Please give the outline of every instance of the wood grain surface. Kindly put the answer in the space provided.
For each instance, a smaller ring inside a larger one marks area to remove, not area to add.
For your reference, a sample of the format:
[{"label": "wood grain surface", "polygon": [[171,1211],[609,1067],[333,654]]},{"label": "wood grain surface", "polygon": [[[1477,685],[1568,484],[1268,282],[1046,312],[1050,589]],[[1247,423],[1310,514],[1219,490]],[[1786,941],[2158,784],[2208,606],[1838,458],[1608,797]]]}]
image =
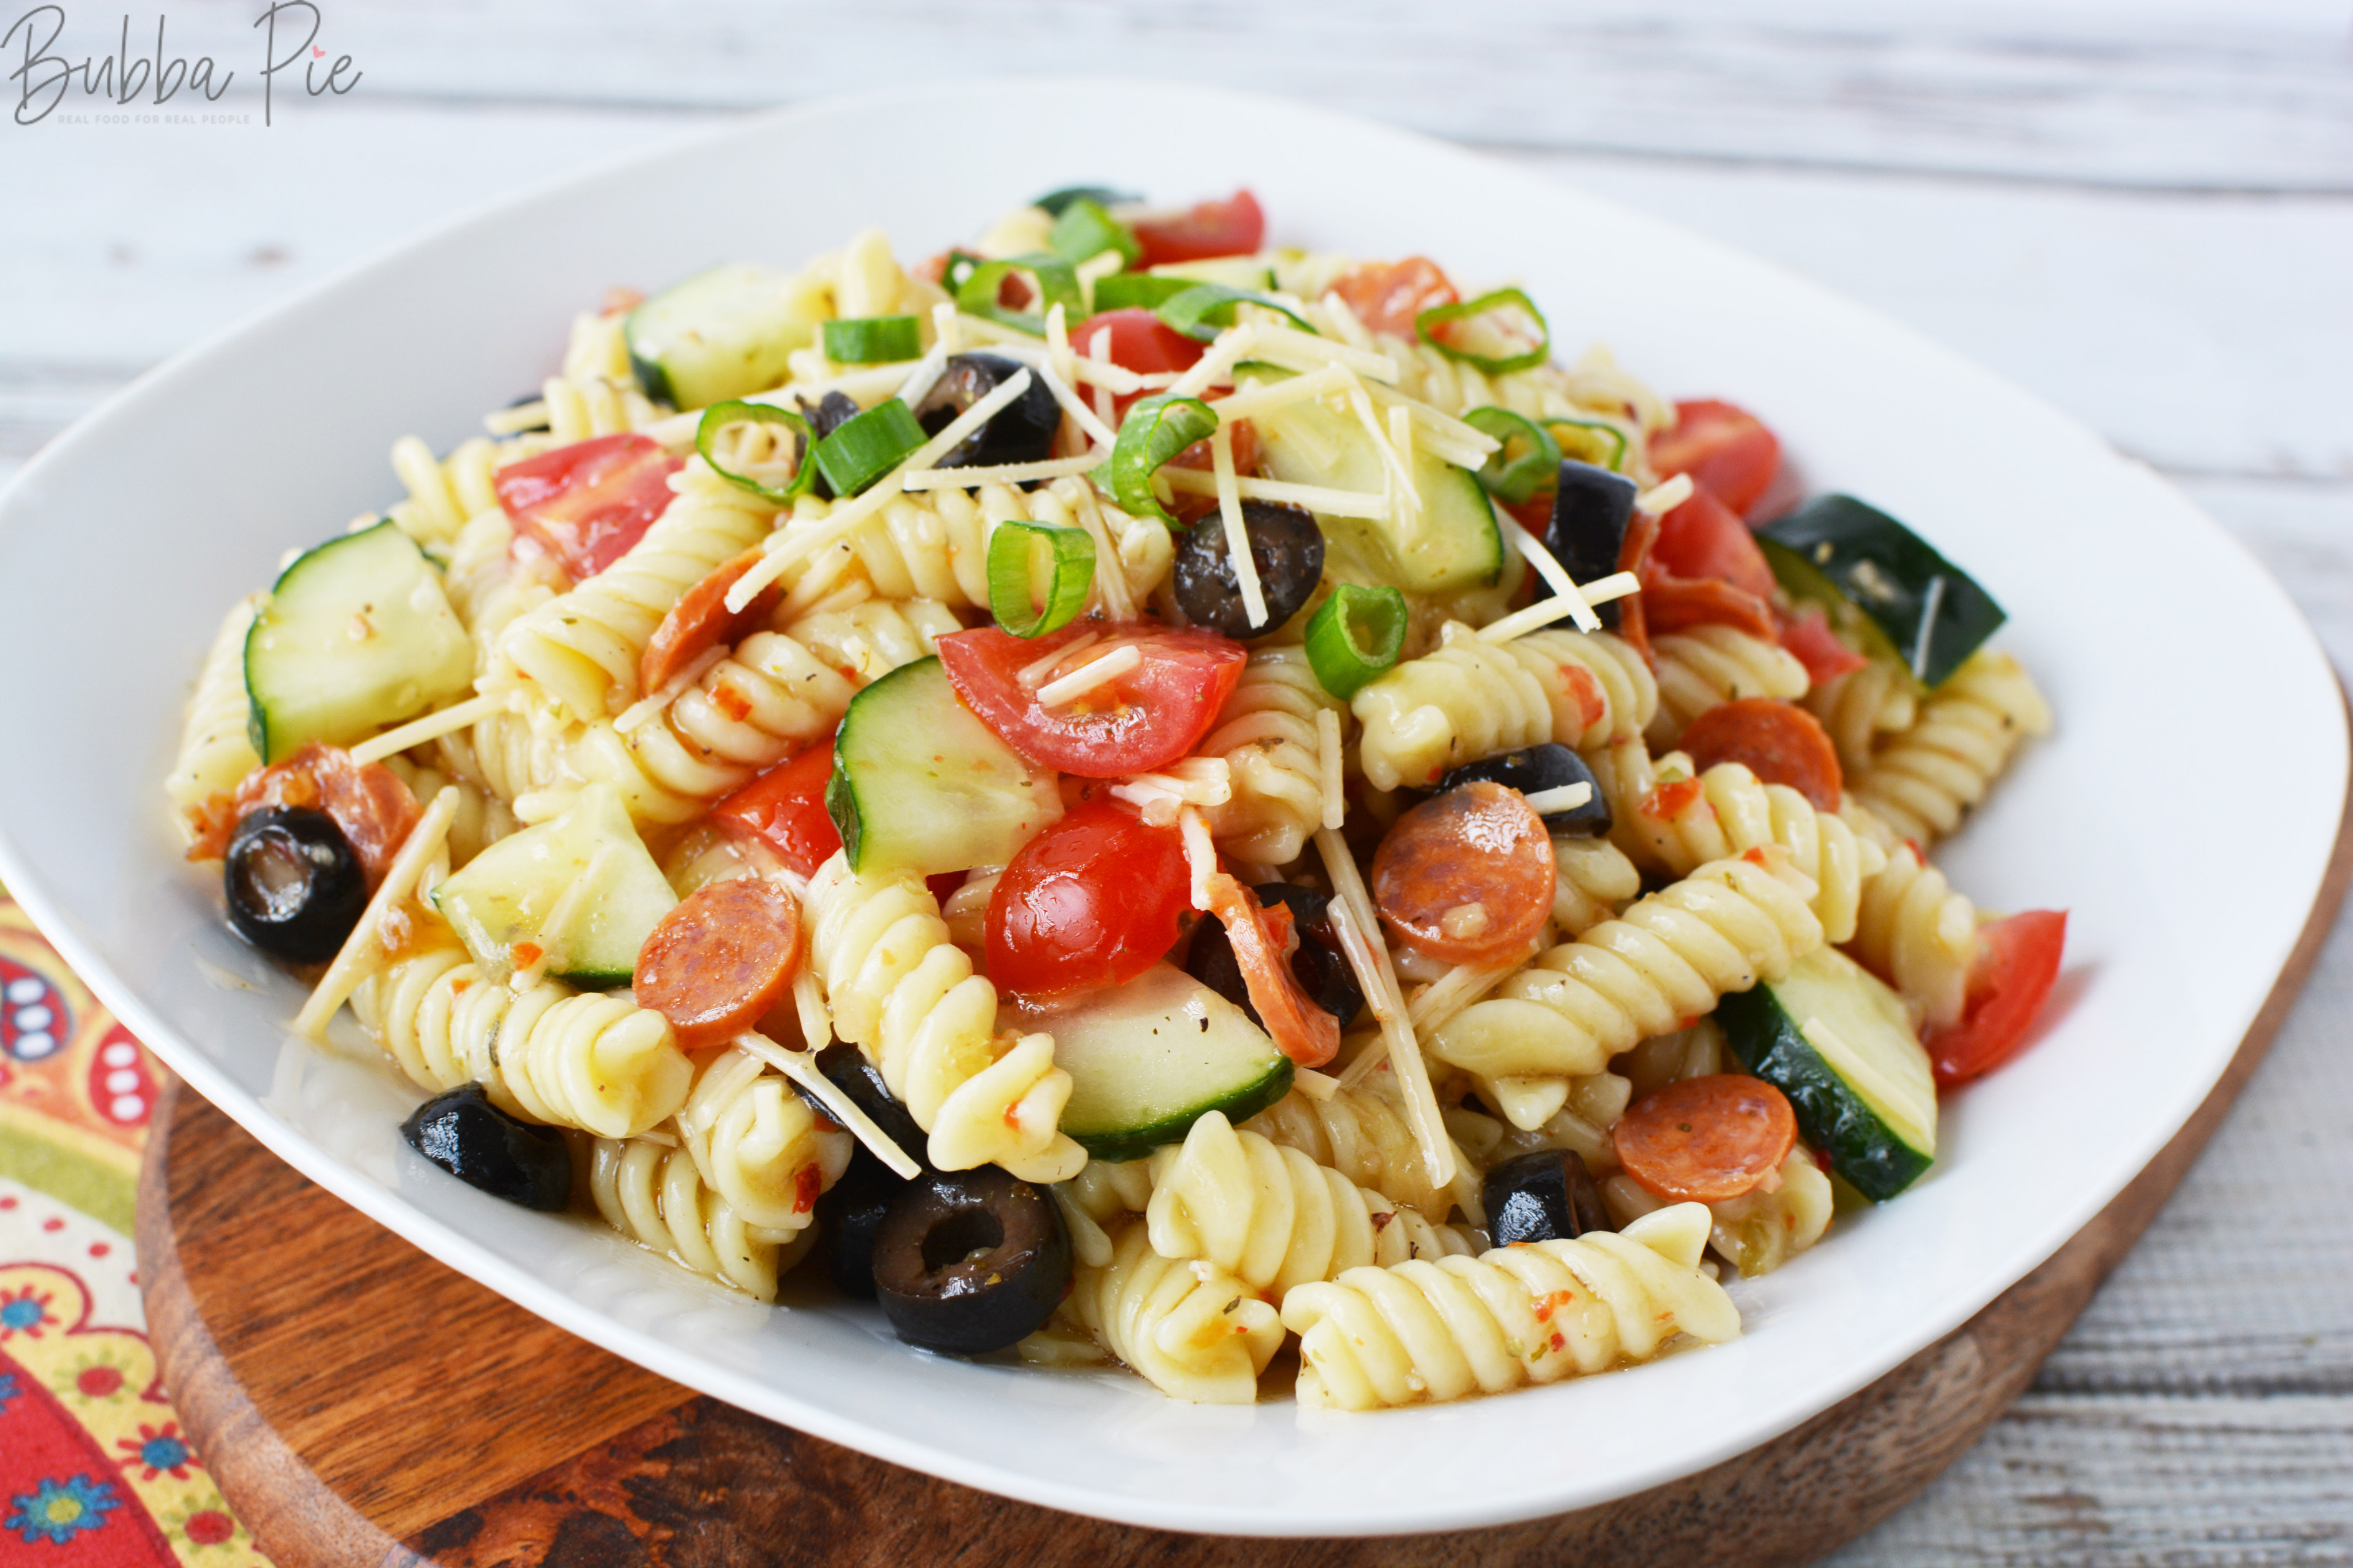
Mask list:
[{"label": "wood grain surface", "polygon": [[2060,1252],[1953,1333],[1789,1434],[1696,1475],[1615,1503],[1505,1529],[1361,1541],[1283,1541],[1179,1535],[1081,1519],[927,1478],[691,1394],[555,1328],[433,1260],[300,1176],[195,1094],[178,1088],[158,1113],[142,1173],[137,1236],[151,1333],[164,1382],[230,1500],[281,1568],[351,1568],[399,1563],[697,1567],[749,1561],[860,1565],[951,1560],[968,1564],[1308,1564],[1378,1568],[1575,1562],[1585,1567],[1757,1568],[1813,1562],[1895,1510],[1973,1445],[2010,1404],[2179,1183],[2262,1058],[2318,957],[2353,876],[2353,796],[2334,854],[2298,943],[2218,1086],[2154,1161]]}]

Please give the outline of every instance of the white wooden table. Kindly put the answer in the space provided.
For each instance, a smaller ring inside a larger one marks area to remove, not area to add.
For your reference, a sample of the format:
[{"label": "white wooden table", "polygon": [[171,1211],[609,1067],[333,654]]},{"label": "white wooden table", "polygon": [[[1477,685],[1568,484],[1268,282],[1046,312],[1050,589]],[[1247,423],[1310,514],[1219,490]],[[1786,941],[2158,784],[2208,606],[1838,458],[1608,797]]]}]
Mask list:
[{"label": "white wooden table", "polygon": [[[138,371],[307,280],[444,216],[548,176],[762,106],[847,87],[989,70],[1128,72],[1282,90],[1452,136],[1757,251],[1924,329],[2083,417],[2186,489],[2274,569],[2344,668],[2353,670],[2353,9],[2338,0],[1978,0],[1929,6],[1799,0],[1762,11],[1701,1],[1250,3],[695,4],[326,0],[319,43],[364,73],[352,93],[311,100],[281,72],[266,130],[257,94],[259,0],[184,0],[167,12],[168,53],[212,56],[239,76],[214,111],[247,116],[236,125],[64,122],[101,109],[75,92],[41,125],[0,124],[0,478]],[[2353,940],[2341,926],[2268,1061],[2187,1184],[2009,1416],[1925,1497],[1833,1559],[1838,1564],[2353,1563]],[[2228,791],[2260,794],[2261,737],[2244,763],[2205,773],[2217,714],[2158,742],[2183,763],[2184,835],[2260,854]],[[58,52],[76,59],[113,48],[119,16],[73,5]]]}]

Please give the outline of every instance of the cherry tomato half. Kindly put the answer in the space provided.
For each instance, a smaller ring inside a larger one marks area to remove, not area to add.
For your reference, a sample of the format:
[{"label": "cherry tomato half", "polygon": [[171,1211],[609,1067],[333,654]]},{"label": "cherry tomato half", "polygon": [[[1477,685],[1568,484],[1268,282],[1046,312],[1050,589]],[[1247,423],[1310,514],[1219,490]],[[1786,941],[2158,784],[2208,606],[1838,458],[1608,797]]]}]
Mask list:
[{"label": "cherry tomato half", "polygon": [[1105,800],[1083,803],[1023,845],[998,879],[986,914],[988,975],[1002,989],[1029,995],[1075,992],[1124,984],[1151,968],[1178,940],[1180,913],[1189,905],[1189,873],[1180,834],[1173,827],[1153,827],[1120,803]]},{"label": "cherry tomato half", "polygon": [[1663,478],[1684,473],[1736,511],[1745,515],[1757,506],[1780,468],[1778,438],[1754,416],[1733,405],[1712,399],[1678,402],[1676,424],[1653,437],[1649,449],[1651,466]]},{"label": "cherry tomato half", "polygon": [[[1239,643],[1198,628],[1173,629],[1147,621],[1115,626],[1083,620],[1049,637],[1028,641],[990,626],[938,638],[937,649],[952,685],[967,706],[1018,752],[1033,763],[1081,776],[1109,778],[1158,768],[1187,755],[1214,722],[1241,675],[1248,656]],[[1040,688],[1124,647],[1134,647],[1140,659],[1134,667],[1071,700],[1049,706],[1039,700]],[[1097,638],[1054,667],[1039,668],[1058,650],[1089,635]]]},{"label": "cherry tomato half", "polygon": [[1811,684],[1819,685],[1863,668],[1868,661],[1839,639],[1829,625],[1826,614],[1820,605],[1808,605],[1794,616],[1776,611],[1777,627],[1779,644],[1806,668]]},{"label": "cherry tomato half", "polygon": [[[1086,319],[1070,331],[1070,342],[1080,353],[1096,358],[1095,338],[1107,331],[1111,335],[1104,354],[1112,363],[1139,374],[1157,374],[1187,371],[1207,351],[1207,345],[1171,329],[1149,310],[1134,307],[1103,312]],[[1138,392],[1113,396],[1114,423],[1124,416],[1130,405],[1147,393]]]},{"label": "cherry tomato half", "polygon": [[712,816],[723,828],[759,838],[777,852],[786,868],[807,878],[842,847],[839,833],[825,805],[824,796],[833,763],[833,746],[829,741],[810,747],[738,788],[712,808]]},{"label": "cherry tomato half", "polygon": [[1362,264],[1336,279],[1332,287],[1365,327],[1372,332],[1413,340],[1416,335],[1416,321],[1422,311],[1459,301],[1457,290],[1442,269],[1427,258],[1414,257],[1395,262]]},{"label": "cherry tomato half", "polygon": [[543,546],[576,582],[601,573],[635,544],[672,501],[668,478],[684,465],[646,436],[619,433],[563,447],[505,467],[494,477],[493,489],[519,534]]},{"label": "cherry tomato half", "polygon": [[1147,268],[1169,263],[1256,253],[1262,245],[1265,225],[1262,209],[1250,191],[1243,188],[1226,200],[1202,202],[1182,214],[1140,221],[1132,226],[1142,250],[1137,266]]},{"label": "cherry tomato half", "polygon": [[1925,1040],[1939,1087],[1950,1087],[1980,1076],[2005,1063],[2021,1048],[2059,973],[2065,936],[2066,911],[2029,910],[1984,925],[1978,930],[1978,952],[1970,975],[1966,1010],[1959,1023],[1931,1031]]}]

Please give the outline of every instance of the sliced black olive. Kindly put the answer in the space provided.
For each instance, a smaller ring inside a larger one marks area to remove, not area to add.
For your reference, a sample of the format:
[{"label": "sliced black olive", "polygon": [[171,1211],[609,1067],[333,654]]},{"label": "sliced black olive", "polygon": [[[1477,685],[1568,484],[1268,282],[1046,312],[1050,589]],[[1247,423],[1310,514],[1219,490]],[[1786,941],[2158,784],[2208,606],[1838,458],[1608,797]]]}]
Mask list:
[{"label": "sliced black olive", "polygon": [[233,834],[225,857],[225,885],[228,915],[235,929],[254,945],[277,957],[298,963],[323,962],[335,956],[363,914],[369,896],[363,869],[345,836],[329,815],[308,807],[269,807],[248,814]]},{"label": "sliced black olive", "polygon": [[878,1299],[899,1338],[923,1348],[952,1354],[979,1354],[1010,1346],[1045,1323],[1067,1290],[1071,1272],[1070,1243],[1060,1214],[1047,1192],[993,1166],[931,1176],[911,1185],[890,1205],[873,1248],[873,1275]]},{"label": "sliced black olive", "polygon": [[[1617,573],[1638,488],[1632,481],[1605,468],[1565,458],[1558,468],[1558,488],[1544,542],[1577,583],[1589,583]],[[1595,607],[1605,627],[1614,630],[1619,626],[1618,602],[1613,600]],[[1539,580],[1537,597],[1546,596],[1551,590]]]},{"label": "sliced black olive", "polygon": [[1515,1157],[1490,1170],[1483,1179],[1482,1197],[1493,1246],[1577,1237],[1589,1232],[1615,1230],[1598,1187],[1577,1153],[1567,1150],[1543,1149]]},{"label": "sliced black olive", "polygon": [[[938,462],[940,468],[984,467],[1034,462],[1048,458],[1061,419],[1061,408],[1041,378],[1033,375],[1029,388],[1010,405],[996,413],[982,427],[950,449]],[[935,436],[973,405],[1024,367],[1000,355],[968,353],[949,357],[937,381],[913,411],[926,434]]]},{"label": "sliced black olive", "polygon": [[1331,895],[1294,884],[1271,883],[1257,886],[1253,890],[1262,909],[1279,903],[1292,910],[1295,926],[1303,936],[1338,952],[1340,942],[1329,921]]},{"label": "sliced black olive", "polygon": [[[1330,900],[1324,895],[1286,884],[1272,884],[1255,889],[1262,905],[1280,902],[1289,905],[1303,938],[1290,957],[1292,973],[1309,999],[1335,1016],[1344,1030],[1353,1024],[1364,1005],[1365,997],[1346,960],[1330,944],[1324,916]],[[1212,919],[1202,921],[1195,931],[1186,967],[1187,973],[1241,1008],[1255,1025],[1265,1026],[1251,1002],[1223,922]]]},{"label": "sliced black olive", "polygon": [[[929,1169],[926,1137],[903,1103],[892,1095],[878,1068],[854,1046],[837,1041],[818,1053],[815,1063],[820,1073],[864,1113],[912,1159]],[[820,1100],[797,1083],[796,1091],[815,1111],[830,1115]]]},{"label": "sliced black olive", "polygon": [[493,1105],[480,1084],[468,1084],[426,1101],[400,1126],[404,1138],[423,1158],[463,1182],[494,1196],[539,1211],[556,1212],[568,1206],[574,1169],[564,1135],[558,1130],[521,1121]]},{"label": "sliced black olive", "polygon": [[1250,624],[1229,553],[1225,530],[1213,511],[1179,537],[1173,569],[1175,597],[1189,621],[1240,641],[1268,636],[1302,609],[1322,578],[1325,542],[1311,512],[1293,505],[1245,500],[1240,508],[1268,617],[1263,625]]},{"label": "sliced black olive", "polygon": [[840,1179],[819,1197],[817,1207],[820,1244],[825,1249],[828,1269],[838,1287],[847,1294],[870,1300],[876,1296],[874,1268],[876,1239],[892,1203],[911,1185],[861,1144]]},{"label": "sliced black olive", "polygon": [[1439,784],[1440,794],[1479,780],[1494,782],[1529,795],[1581,783],[1591,791],[1584,805],[1540,814],[1550,831],[1562,835],[1601,835],[1612,828],[1612,813],[1590,768],[1576,752],[1557,742],[1547,742],[1469,763],[1447,774]]}]

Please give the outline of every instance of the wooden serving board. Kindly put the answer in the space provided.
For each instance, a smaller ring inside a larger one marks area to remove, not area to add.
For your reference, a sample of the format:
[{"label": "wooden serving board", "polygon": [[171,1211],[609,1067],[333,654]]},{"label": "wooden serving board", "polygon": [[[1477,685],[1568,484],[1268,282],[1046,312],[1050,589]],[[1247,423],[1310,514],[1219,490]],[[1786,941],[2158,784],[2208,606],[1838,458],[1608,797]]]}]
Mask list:
[{"label": "wooden serving board", "polygon": [[137,1238],[151,1334],[165,1385],[222,1490],[281,1568],[551,1563],[565,1568],[823,1563],[830,1568],[945,1561],[965,1565],[1283,1564],[1454,1568],[1477,1563],[1765,1568],[1815,1560],[1894,1510],[1968,1448],[2013,1400],[2184,1175],[2268,1047],[2306,979],[2353,878],[2353,834],[2344,826],[2298,944],[2222,1078],[2189,1122],[2123,1193],[2052,1258],[1944,1340],[1788,1435],[1701,1473],[1620,1501],[1522,1525],[1440,1535],[1320,1542],[1192,1536],[1104,1523],[989,1495],[881,1462],[704,1398],[586,1343],[436,1262],[306,1180],[193,1092],[172,1090],[156,1117],[141,1183]]}]

